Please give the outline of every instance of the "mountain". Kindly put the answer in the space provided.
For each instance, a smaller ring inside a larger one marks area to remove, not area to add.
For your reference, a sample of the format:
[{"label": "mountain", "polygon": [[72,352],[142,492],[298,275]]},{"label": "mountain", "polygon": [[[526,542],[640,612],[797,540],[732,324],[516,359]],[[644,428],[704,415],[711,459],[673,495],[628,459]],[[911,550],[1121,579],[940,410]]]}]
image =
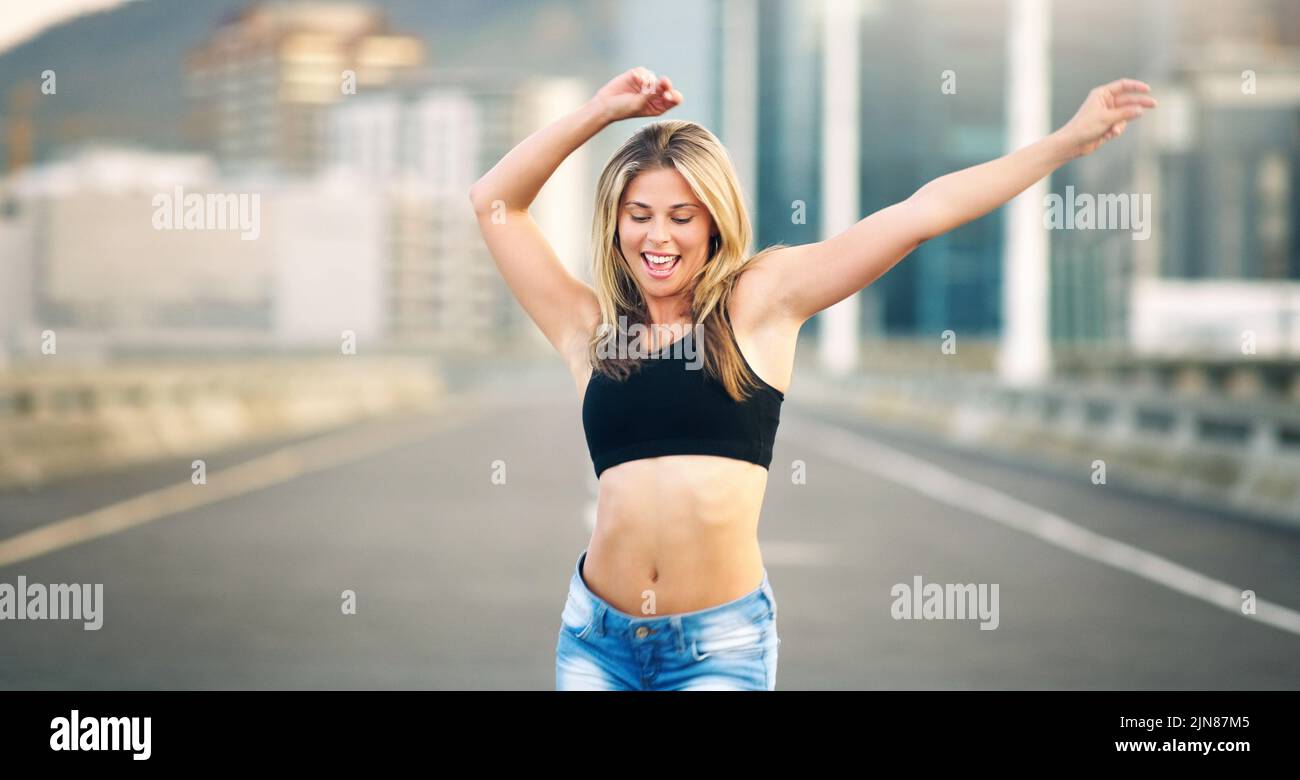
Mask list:
[{"label": "mountain", "polygon": [[[185,113],[184,57],[187,51],[207,38],[222,21],[254,3],[249,0],[137,0],[112,9],[78,17],[46,31],[0,55],[0,127],[8,127],[14,90],[25,83],[35,89],[32,106],[36,160],[50,159],[60,148],[90,140],[107,140],[173,150],[188,148],[182,127]],[[431,67],[479,69],[506,74],[536,72],[606,77],[617,0],[477,0],[373,0],[369,4],[386,12],[391,29],[425,39]],[[48,68],[56,73],[56,95],[40,94],[41,73]],[[8,159],[7,133],[0,133],[0,159]]]}]

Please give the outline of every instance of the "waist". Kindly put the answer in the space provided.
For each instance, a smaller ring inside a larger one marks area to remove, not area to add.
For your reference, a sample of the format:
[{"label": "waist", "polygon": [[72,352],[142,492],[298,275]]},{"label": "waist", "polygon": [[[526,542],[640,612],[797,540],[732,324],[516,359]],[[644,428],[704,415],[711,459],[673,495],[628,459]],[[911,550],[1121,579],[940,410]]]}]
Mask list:
[{"label": "waist", "polygon": [[617,552],[607,549],[595,539],[580,556],[573,575],[571,589],[579,592],[585,601],[604,606],[610,615],[625,625],[638,625],[673,619],[702,619],[719,612],[732,613],[751,605],[757,618],[763,611],[759,594],[769,586],[766,568],[762,564],[755,541],[751,549],[736,550],[727,563],[719,566],[699,565],[690,560],[676,560],[665,566],[657,581],[651,581],[640,567],[624,564]]}]

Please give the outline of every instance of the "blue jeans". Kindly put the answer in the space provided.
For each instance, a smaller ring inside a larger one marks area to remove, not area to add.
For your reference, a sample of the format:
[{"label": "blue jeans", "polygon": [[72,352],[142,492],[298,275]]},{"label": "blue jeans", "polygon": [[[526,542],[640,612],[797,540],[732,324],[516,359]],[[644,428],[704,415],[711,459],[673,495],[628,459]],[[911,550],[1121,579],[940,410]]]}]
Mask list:
[{"label": "blue jeans", "polygon": [[775,690],[779,640],[776,628],[777,608],[766,570],[758,588],[735,600],[703,610],[659,616],[636,616],[621,612],[589,590],[581,573],[587,550],[578,557],[562,616],[557,645],[556,690]]}]

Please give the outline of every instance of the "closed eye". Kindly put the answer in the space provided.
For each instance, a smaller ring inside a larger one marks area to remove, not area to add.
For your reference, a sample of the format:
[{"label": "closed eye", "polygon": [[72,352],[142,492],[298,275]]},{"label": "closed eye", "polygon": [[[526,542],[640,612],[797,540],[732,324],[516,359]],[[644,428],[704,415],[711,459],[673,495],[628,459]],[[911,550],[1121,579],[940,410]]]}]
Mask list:
[{"label": "closed eye", "polygon": [[[677,218],[673,218],[673,221],[678,224],[686,224],[693,220],[693,218],[687,218],[681,219]],[[632,220],[636,222],[644,222],[649,220],[649,217],[640,217],[632,216]]]}]

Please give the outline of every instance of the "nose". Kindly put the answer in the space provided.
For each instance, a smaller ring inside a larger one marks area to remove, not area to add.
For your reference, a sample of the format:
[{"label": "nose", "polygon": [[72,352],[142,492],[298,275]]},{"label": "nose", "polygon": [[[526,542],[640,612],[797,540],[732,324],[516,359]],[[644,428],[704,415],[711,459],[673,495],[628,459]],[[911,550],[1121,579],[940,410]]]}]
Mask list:
[{"label": "nose", "polygon": [[659,244],[664,243],[669,240],[670,236],[664,223],[660,221],[655,221],[652,226],[649,235],[649,239],[654,243]]}]

